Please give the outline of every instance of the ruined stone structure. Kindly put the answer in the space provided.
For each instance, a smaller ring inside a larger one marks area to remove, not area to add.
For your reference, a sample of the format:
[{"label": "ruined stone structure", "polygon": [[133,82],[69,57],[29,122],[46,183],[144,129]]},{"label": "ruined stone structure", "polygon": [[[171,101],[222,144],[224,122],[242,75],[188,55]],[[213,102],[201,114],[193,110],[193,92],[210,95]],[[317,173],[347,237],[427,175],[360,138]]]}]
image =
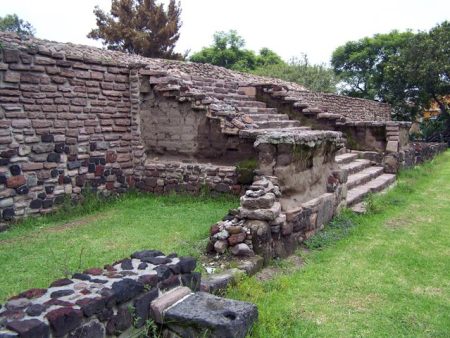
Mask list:
[{"label": "ruined stone structure", "polygon": [[[159,193],[174,191],[198,192],[202,189],[243,194],[241,208],[212,234],[211,245],[217,252],[230,251],[253,254],[259,240],[254,231],[264,233],[267,240],[264,257],[288,254],[296,244],[319,229],[341,208],[361,200],[368,192],[382,189],[392,182],[398,169],[414,164],[423,157],[422,153],[435,154],[441,146],[412,147],[408,142],[408,123],[390,121],[390,106],[377,102],[309,91],[301,86],[279,80],[238,73],[215,66],[146,58],[84,46],[64,44],[0,33],[0,210],[2,222],[8,222],[24,216],[49,212],[67,196],[76,200],[87,187],[105,194],[125,191],[130,188]],[[252,183],[253,170],[239,170],[244,162],[256,163],[256,181]],[[235,227],[233,234],[224,228]],[[342,158],[334,159],[338,153],[344,153]]]},{"label": "ruined stone structure", "polygon": [[[72,44],[62,44],[0,32],[0,226],[25,216],[50,212],[66,198],[79,199],[85,189],[92,189],[105,195],[123,192],[130,188],[157,193],[176,191],[196,193],[205,188],[216,193],[231,192],[240,195],[240,206],[211,227],[208,251],[218,255],[228,253],[237,257],[253,258],[258,267],[274,257],[283,257],[292,253],[296,246],[322,228],[341,208],[359,203],[367,194],[384,189],[394,182],[398,170],[431,158],[447,146],[439,144],[410,144],[408,140],[409,123],[390,121],[390,106],[377,102],[309,91],[301,86],[279,80],[243,74],[214,66],[146,58]],[[192,327],[186,328],[184,315],[193,307],[204,308],[217,314],[208,322],[213,330],[220,328],[224,336],[244,337],[248,326],[243,325],[256,319],[256,309],[250,305],[243,305],[249,317],[207,308],[211,300],[229,307],[229,301],[212,299],[204,295],[189,295],[189,290],[173,291],[187,299],[174,306],[174,294],[168,294],[166,300],[157,301],[157,296],[180,283],[198,290],[199,276],[192,271],[196,264],[192,260],[155,252],[145,252],[101,269],[94,269],[54,283],[47,289],[30,290],[9,301],[0,311],[0,337],[46,337],[50,335],[74,337],[118,335],[131,328],[131,315],[125,308],[130,304],[141,313],[138,328],[149,316],[149,304],[154,301],[156,313],[153,318],[158,322],[158,308],[171,308],[166,314],[175,321],[170,329],[177,334],[186,329],[193,336],[199,335],[197,328],[204,320],[191,313]],[[203,289],[211,292],[216,287],[206,280]],[[241,268],[249,272],[254,270],[251,264]]]},{"label": "ruined stone structure", "polygon": [[[123,337],[146,336],[150,328],[148,324],[150,319],[153,323],[158,323],[165,336],[180,337],[194,337],[207,336],[244,338],[257,318],[258,313],[255,305],[248,303],[220,298],[200,291],[201,274],[193,271],[196,266],[196,259],[189,257],[179,257],[175,254],[165,256],[162,252],[155,250],[142,250],[134,253],[129,257],[102,268],[92,268],[80,273],[75,273],[71,277],[57,280],[50,284],[48,288],[36,288],[25,291],[9,299],[0,309],[0,337],[25,337],[34,338],[65,337],[69,338],[82,337]],[[190,316],[194,309],[195,316]]]}]

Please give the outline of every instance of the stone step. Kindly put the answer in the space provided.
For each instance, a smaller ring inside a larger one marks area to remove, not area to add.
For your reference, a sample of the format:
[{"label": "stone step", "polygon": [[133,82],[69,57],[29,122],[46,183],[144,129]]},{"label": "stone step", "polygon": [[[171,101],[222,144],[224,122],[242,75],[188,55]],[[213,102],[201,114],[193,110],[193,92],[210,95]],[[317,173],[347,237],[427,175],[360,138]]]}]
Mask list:
[{"label": "stone step", "polygon": [[254,101],[256,97],[251,97],[244,95],[230,93],[226,94],[213,92],[206,92],[202,91],[202,94],[204,94],[207,96],[214,97],[220,99],[224,101]]},{"label": "stone step", "polygon": [[271,108],[253,107],[238,107],[238,111],[243,113],[250,114],[277,114],[278,112],[279,111],[275,108]]},{"label": "stone step", "polygon": [[296,127],[300,126],[300,122],[296,120],[284,120],[280,121],[274,120],[271,120],[267,121],[260,121],[255,123],[261,128],[289,128]]},{"label": "stone step", "polygon": [[223,101],[234,106],[239,107],[253,107],[266,108],[266,103],[259,101],[245,100],[241,100],[229,99],[227,96]]},{"label": "stone step", "polygon": [[343,169],[347,170],[349,175],[356,173],[370,166],[371,166],[371,161],[364,159],[357,159],[347,164],[341,165],[340,168]]},{"label": "stone step", "polygon": [[379,192],[383,190],[395,182],[395,174],[382,174],[374,179],[362,185],[354,187],[354,188],[349,190],[347,194],[347,206],[349,207],[354,205],[362,201],[368,194],[373,193]]},{"label": "stone step", "polygon": [[266,121],[270,120],[271,121],[278,121],[289,120],[289,116],[286,114],[251,114],[251,119],[256,122],[261,121]]},{"label": "stone step", "polygon": [[362,170],[362,171],[356,173],[348,176],[347,187],[349,190],[357,186],[362,185],[379,176],[383,174],[384,168],[379,166],[373,166]]},{"label": "stone step", "polygon": [[357,159],[358,158],[358,154],[354,153],[346,153],[339,155],[335,156],[335,162],[339,164],[347,164]]},{"label": "stone step", "polygon": [[265,134],[270,133],[275,131],[279,131],[287,133],[302,133],[302,132],[311,130],[311,128],[309,127],[294,127],[290,128],[271,128],[249,129],[244,129],[239,131],[239,136],[242,138],[246,138],[253,139],[262,134]]}]

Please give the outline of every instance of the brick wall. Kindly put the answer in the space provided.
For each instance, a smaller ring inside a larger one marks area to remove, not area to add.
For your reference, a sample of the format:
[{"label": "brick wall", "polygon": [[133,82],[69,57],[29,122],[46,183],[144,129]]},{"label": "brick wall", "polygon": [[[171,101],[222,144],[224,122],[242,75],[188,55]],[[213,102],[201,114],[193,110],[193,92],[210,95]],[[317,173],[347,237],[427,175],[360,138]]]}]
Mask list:
[{"label": "brick wall", "polygon": [[103,191],[122,190],[128,186],[127,180],[132,174],[134,152],[133,144],[129,68],[123,65],[86,59],[81,56],[22,47],[10,47],[5,43],[0,53],[0,209],[2,219],[8,220],[15,216],[43,212],[51,209],[55,203],[61,202],[64,194],[76,196],[86,184]]}]

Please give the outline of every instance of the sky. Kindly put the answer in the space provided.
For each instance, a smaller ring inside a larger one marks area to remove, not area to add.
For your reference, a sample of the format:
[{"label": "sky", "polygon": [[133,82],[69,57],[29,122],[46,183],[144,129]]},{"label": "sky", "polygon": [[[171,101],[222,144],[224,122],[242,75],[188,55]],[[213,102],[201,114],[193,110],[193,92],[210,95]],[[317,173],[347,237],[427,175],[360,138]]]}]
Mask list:
[{"label": "sky", "polygon": [[[245,39],[247,48],[257,51],[263,47],[272,49],[286,60],[306,53],[312,63],[328,63],[334,49],[348,41],[355,40],[378,33],[386,33],[394,29],[402,31],[407,29],[418,30],[428,30],[444,20],[450,20],[450,0],[378,0],[374,1],[360,0],[306,0],[181,0],[182,20],[181,36],[177,44],[176,50],[182,53],[187,50],[194,52],[211,44],[214,32],[235,29]],[[12,13],[29,22],[36,28],[36,37],[51,40],[101,46],[101,42],[86,38],[89,31],[96,26],[93,10],[96,5],[105,10],[110,10],[111,0],[0,0],[0,17]],[[166,4],[169,0],[161,0]]]}]

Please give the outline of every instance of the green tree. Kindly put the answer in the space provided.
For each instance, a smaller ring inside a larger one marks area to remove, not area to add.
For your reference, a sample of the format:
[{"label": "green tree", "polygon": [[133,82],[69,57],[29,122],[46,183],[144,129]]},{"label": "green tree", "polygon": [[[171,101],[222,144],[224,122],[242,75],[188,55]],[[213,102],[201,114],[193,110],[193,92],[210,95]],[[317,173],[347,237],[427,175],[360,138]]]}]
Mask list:
[{"label": "green tree", "polygon": [[175,59],[183,58],[180,54],[174,53],[174,47],[179,38],[179,30],[181,26],[180,16],[181,12],[180,4],[175,2],[175,0],[170,0],[166,10],[162,4],[158,4],[153,0],[112,0],[110,13],[106,13],[98,7],[95,8],[94,13],[96,17],[97,24],[97,28],[92,30],[88,35],[89,38],[102,40],[103,44],[109,49],[122,51],[134,54],[139,54],[148,57],[157,57]]},{"label": "green tree", "polygon": [[432,101],[436,102],[444,116],[448,116],[449,111],[448,104],[444,99],[450,95],[450,22],[446,21],[433,28],[428,32],[420,32],[413,36],[402,49],[401,52],[392,57],[390,61],[386,66],[385,83],[385,91],[396,93],[401,89],[401,97],[404,101],[420,110],[428,108]]},{"label": "green tree", "polygon": [[235,30],[231,30],[228,32],[216,32],[213,37],[213,44],[195,53],[190,57],[190,61],[201,63],[207,63],[235,70],[247,72],[255,69],[259,66],[270,64],[283,62],[281,58],[274,52],[267,48],[262,48],[258,56],[252,51],[244,48],[245,46],[245,41]]},{"label": "green tree", "polygon": [[314,65],[310,63],[306,55],[304,55],[300,58],[293,58],[288,63],[282,62],[283,63],[267,64],[256,69],[253,73],[257,75],[266,76],[282,79],[283,80],[300,84],[311,90],[323,92],[336,92],[336,85],[339,81],[332,70],[324,65]]},{"label": "green tree", "polygon": [[34,36],[35,30],[33,26],[28,22],[21,19],[15,14],[10,14],[0,18],[0,31],[10,32],[14,32],[20,35],[30,36]]},{"label": "green tree", "polygon": [[385,34],[377,34],[372,37],[366,37],[356,41],[349,41],[344,45],[339,47],[333,52],[331,62],[333,69],[342,81],[341,86],[341,92],[346,95],[356,97],[385,101],[383,88],[384,82],[384,74],[386,65],[392,56],[396,55],[414,34],[410,32],[404,32],[392,31],[391,33]]}]

